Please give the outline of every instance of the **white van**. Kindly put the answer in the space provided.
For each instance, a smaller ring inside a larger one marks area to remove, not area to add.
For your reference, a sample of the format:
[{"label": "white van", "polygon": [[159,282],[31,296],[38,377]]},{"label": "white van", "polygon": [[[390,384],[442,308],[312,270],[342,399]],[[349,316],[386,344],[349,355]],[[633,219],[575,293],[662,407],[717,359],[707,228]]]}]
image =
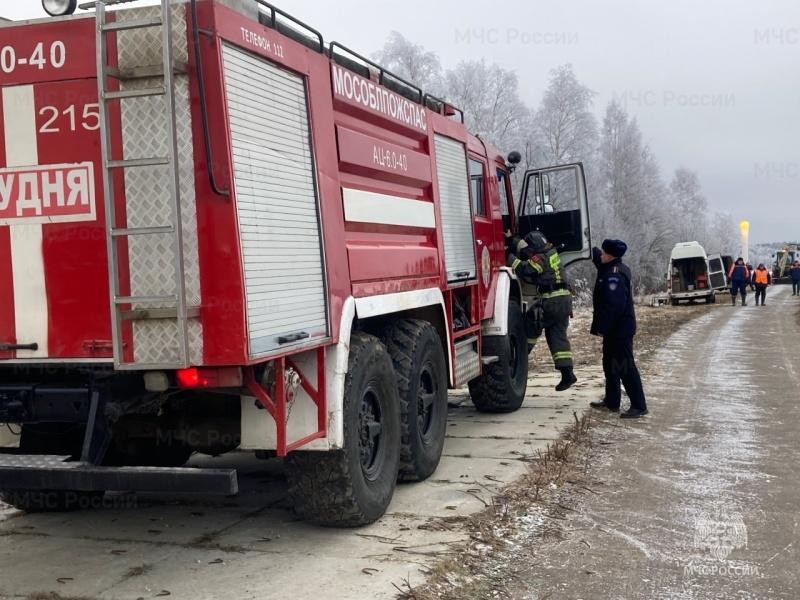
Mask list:
[{"label": "white van", "polygon": [[671,253],[670,264],[668,274],[668,291],[672,305],[677,305],[682,301],[693,302],[703,300],[709,304],[715,302],[715,290],[726,288],[727,280],[721,258],[718,254],[711,257],[713,270],[710,265],[710,260],[704,249],[697,241],[676,244]]}]

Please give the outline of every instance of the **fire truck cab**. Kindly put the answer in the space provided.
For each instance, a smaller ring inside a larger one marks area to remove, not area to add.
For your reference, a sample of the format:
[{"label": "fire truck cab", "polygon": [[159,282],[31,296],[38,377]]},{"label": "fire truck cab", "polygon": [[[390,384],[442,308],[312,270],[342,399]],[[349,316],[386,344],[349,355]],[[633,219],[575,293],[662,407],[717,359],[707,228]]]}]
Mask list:
[{"label": "fire truck cab", "polygon": [[[506,265],[506,234],[542,230],[561,250],[564,264],[587,258],[591,246],[583,168],[579,163],[525,172],[518,203],[512,193],[512,161],[466,130],[462,111],[428,94],[262,0],[163,0],[159,6],[139,6],[131,0],[86,3],[88,11],[33,21],[0,23],[0,166],[0,425],[13,433],[0,456],[0,499],[26,510],[67,510],[108,490],[237,493],[236,470],[184,466],[194,452],[216,455],[235,450],[285,457],[292,504],[300,515],[325,525],[361,525],[378,519],[388,507],[397,480],[423,480],[435,471],[444,445],[448,389],[467,386],[478,411],[513,412],[524,400],[528,370],[522,287]],[[75,2],[48,0],[69,14]]]}]

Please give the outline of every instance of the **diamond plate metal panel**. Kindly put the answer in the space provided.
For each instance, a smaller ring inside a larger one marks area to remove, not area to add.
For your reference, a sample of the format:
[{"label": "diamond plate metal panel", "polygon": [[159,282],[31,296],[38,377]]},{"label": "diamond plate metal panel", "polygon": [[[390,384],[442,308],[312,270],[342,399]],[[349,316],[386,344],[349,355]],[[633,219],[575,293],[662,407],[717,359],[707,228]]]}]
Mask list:
[{"label": "diamond plate metal panel", "polygon": [[[120,69],[126,69],[138,67],[162,65],[162,54],[161,29],[157,27],[151,27],[118,32],[118,59]],[[173,1],[172,16],[172,27],[174,58],[176,62],[188,63],[188,45],[186,11],[186,3]],[[123,21],[159,17],[161,9],[157,6],[124,9],[114,12],[117,21]]]},{"label": "diamond plate metal panel", "polygon": [[70,469],[78,467],[86,463],[76,462],[66,462],[71,456],[53,455],[26,455],[0,454],[0,467],[24,468],[28,469],[33,468],[49,468]]},{"label": "diamond plate metal panel", "polygon": [[[186,300],[187,306],[200,306],[200,286],[194,174],[194,152],[192,134],[188,75],[175,75],[175,105],[178,149],[177,166],[179,172]],[[128,241],[131,295],[171,295],[176,293],[174,240],[171,234],[159,235],[131,236]],[[163,97],[131,98],[122,102],[122,123],[123,155],[125,159],[149,158],[169,155],[168,118]],[[144,227],[170,224],[172,210],[169,199],[169,166],[155,166],[130,169],[124,171],[127,221],[127,227]],[[175,319],[133,321],[134,361],[138,363],[172,363],[180,361],[178,325]],[[118,37],[119,66],[124,69],[162,64],[161,29],[157,27],[121,32]],[[175,61],[186,62],[188,55],[185,6],[181,4],[172,8]],[[202,360],[202,327],[198,320],[189,320],[189,361],[199,365]],[[118,11],[118,20],[147,18],[159,14],[158,6]],[[137,89],[157,87],[163,83],[162,77],[122,81],[121,89]]]},{"label": "diamond plate metal panel", "polygon": [[456,343],[455,383],[457,387],[462,387],[481,373],[481,369],[480,356],[476,348],[476,338],[472,338]]}]

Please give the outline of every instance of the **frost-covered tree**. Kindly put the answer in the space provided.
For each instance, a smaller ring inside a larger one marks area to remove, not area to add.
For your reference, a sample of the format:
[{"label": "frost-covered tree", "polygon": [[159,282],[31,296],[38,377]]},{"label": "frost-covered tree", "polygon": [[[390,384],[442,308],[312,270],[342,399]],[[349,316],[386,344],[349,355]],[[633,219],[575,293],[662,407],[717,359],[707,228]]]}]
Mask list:
[{"label": "frost-covered tree", "polygon": [[551,71],[548,87],[534,116],[531,140],[535,146],[534,161],[540,165],[554,165],[581,161],[586,162],[592,159],[597,148],[598,132],[596,119],[591,111],[593,100],[596,94],[578,81],[571,65],[565,64]]},{"label": "frost-covered tree", "polygon": [[442,71],[439,59],[435,52],[427,50],[421,45],[413,43],[397,31],[392,31],[381,50],[373,54],[373,59],[382,66],[398,76],[418,86],[426,92],[436,95],[442,93]]},{"label": "frost-covered tree", "polygon": [[598,154],[599,170],[599,204],[596,208],[595,237],[604,236],[623,238],[628,244],[630,249],[628,261],[634,269],[635,285],[639,290],[648,291],[658,288],[662,281],[672,237],[671,213],[666,206],[667,191],[660,174],[658,165],[649,148],[644,144],[637,121],[629,116],[618,102],[612,101],[607,108],[602,127],[600,150]]},{"label": "frost-covered tree", "polygon": [[484,60],[478,61],[462,61],[454,68],[446,71],[444,79],[446,99],[464,111],[467,125],[471,131],[505,152],[519,148],[526,129],[530,124],[530,111],[519,95],[517,75],[512,71],[507,70],[494,63],[489,64]]},{"label": "frost-covered tree", "polygon": [[675,172],[669,187],[670,195],[670,201],[676,213],[677,234],[680,242],[689,241],[703,241],[707,234],[707,221],[708,203],[706,198],[702,195],[700,181],[697,173],[681,166]]}]

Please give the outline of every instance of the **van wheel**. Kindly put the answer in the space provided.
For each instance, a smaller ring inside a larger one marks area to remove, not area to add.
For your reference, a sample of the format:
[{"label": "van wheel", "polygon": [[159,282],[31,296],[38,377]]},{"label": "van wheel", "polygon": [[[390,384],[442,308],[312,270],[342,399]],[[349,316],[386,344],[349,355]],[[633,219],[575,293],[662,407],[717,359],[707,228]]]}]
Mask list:
[{"label": "van wheel", "polygon": [[301,517],[325,526],[342,526],[351,527],[369,524],[380,518],[386,511],[395,489],[400,459],[400,411],[396,379],[392,361],[385,347],[376,337],[360,332],[351,335],[348,371],[345,380],[343,411],[344,449],[324,452],[292,452],[286,460],[290,502]]},{"label": "van wheel", "polygon": [[447,384],[446,363],[440,338],[436,330],[430,323],[420,320],[408,319],[398,321],[391,325],[384,335],[385,344],[394,364],[400,403],[401,441],[399,479],[409,481],[419,481],[427,478],[437,469],[444,445],[447,421]]},{"label": "van wheel", "polygon": [[499,360],[486,366],[482,375],[468,383],[472,401],[477,410],[481,412],[504,413],[516,411],[524,400],[528,374],[528,348],[523,315],[517,299],[510,299],[509,305],[508,332],[506,336],[491,336],[484,339],[483,354],[487,356],[498,356]]}]

